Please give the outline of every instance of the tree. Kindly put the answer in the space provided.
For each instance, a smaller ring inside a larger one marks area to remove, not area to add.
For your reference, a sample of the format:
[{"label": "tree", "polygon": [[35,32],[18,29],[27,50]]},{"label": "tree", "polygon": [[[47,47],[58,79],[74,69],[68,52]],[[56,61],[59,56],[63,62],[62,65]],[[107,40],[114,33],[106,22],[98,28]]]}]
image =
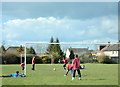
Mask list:
[{"label": "tree", "polygon": [[4,45],[3,44],[0,48],[0,53],[3,54],[6,52]]},{"label": "tree", "polygon": [[62,58],[63,56],[63,52],[62,51],[59,43],[60,43],[58,38],[56,38],[56,43],[57,43],[59,44],[55,44],[54,49],[55,47],[55,52],[57,52],[59,56],[58,58]]},{"label": "tree", "polygon": [[29,47],[31,48],[26,48],[26,54],[30,54],[28,55],[27,56],[27,61],[25,62],[30,63],[31,63],[32,58],[36,53],[34,49],[32,48],[34,47]]},{"label": "tree", "polygon": [[69,57],[70,59],[74,59],[74,54],[73,50],[70,50],[70,54]]},{"label": "tree", "polygon": [[50,56],[46,55],[48,54],[42,53],[44,54],[41,54],[40,58],[42,61],[42,63],[50,63],[50,60],[51,62]]},{"label": "tree", "polygon": [[31,54],[36,54],[34,49],[32,48],[34,47],[30,47],[29,50]]},{"label": "tree", "polygon": [[1,45],[0,50],[0,64],[2,64],[3,57],[6,51],[4,45]]},{"label": "tree", "polygon": [[[63,58],[63,53],[60,46],[59,42],[60,43],[58,38],[57,37],[55,43],[57,43],[59,44],[49,44],[48,48],[47,49],[47,53],[53,57],[51,58],[56,58],[57,60],[61,58]],[[55,42],[54,41],[52,36],[50,42],[51,43]]]},{"label": "tree", "polygon": [[90,58],[88,54],[84,53],[83,53],[79,55],[79,57],[81,61],[81,63],[88,63],[93,62],[92,58]]},{"label": "tree", "polygon": [[33,47],[28,48],[26,50],[26,54],[36,54],[35,49],[34,51]]},{"label": "tree", "polygon": [[54,41],[53,37],[51,37],[50,43],[53,43]]},{"label": "tree", "polygon": [[110,58],[109,60],[109,56],[107,56],[103,53],[98,56],[97,57],[98,62],[101,63],[113,63],[113,62]]},{"label": "tree", "polygon": [[[49,44],[48,48],[47,49],[48,54],[52,54],[50,53],[52,52],[54,48],[54,44]],[[53,37],[51,37],[50,43],[53,43],[54,41]]]},{"label": "tree", "polygon": [[17,50],[17,51],[19,54],[23,54],[24,52],[24,47],[23,49],[22,44]]},{"label": "tree", "polygon": [[2,63],[4,64],[8,63],[6,64],[15,64],[19,63],[19,59],[16,55],[7,53],[5,53],[2,58]]},{"label": "tree", "polygon": [[[18,54],[21,55],[19,57],[21,59],[21,57],[20,57],[24,53],[24,48],[22,47],[22,45],[20,45],[20,47],[17,49]],[[23,57],[22,57],[22,61],[21,62],[23,62]],[[19,61],[20,62],[20,61]]]}]

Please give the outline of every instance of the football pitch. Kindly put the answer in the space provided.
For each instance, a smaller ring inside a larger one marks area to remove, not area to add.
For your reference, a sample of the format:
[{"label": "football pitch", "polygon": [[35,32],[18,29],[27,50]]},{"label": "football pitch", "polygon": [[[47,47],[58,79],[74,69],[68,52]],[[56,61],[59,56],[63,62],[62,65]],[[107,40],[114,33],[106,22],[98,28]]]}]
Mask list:
[{"label": "football pitch", "polygon": [[[76,78],[73,80],[71,80],[72,76],[71,77],[71,72],[69,72],[68,76],[64,76],[64,75],[66,71],[62,68],[63,64],[52,64],[54,65],[48,64],[36,64],[36,70],[34,71],[31,70],[31,64],[27,64],[27,76],[25,77],[16,77],[2,78],[2,85],[118,85],[118,64],[84,64],[86,67],[86,69],[82,70],[81,71],[82,76],[82,80],[79,80],[76,73]],[[21,72],[22,72],[20,65],[14,64],[15,65],[0,65],[1,66],[2,66],[2,75],[14,74],[15,71],[18,70]],[[53,68],[56,68],[56,71],[53,70]]]}]

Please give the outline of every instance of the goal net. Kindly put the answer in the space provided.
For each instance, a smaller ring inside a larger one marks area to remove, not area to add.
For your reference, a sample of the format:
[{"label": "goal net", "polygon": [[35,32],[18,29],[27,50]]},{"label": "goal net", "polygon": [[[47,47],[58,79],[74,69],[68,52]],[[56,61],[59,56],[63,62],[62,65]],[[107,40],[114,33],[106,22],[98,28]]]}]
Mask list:
[{"label": "goal net", "polygon": [[[78,55],[78,56],[81,60],[82,63],[91,63],[96,62],[96,56],[100,55],[102,51],[103,53],[108,47],[113,45],[117,45],[118,44],[102,43],[78,43],[80,42],[76,43],[70,43],[66,42],[56,43],[40,42],[26,42],[25,44],[24,59],[25,57],[24,63],[25,61],[25,68],[24,73],[26,76],[26,70],[27,66],[26,68],[27,60],[28,60],[27,55],[31,54],[32,56],[36,56],[36,63],[41,64],[39,63],[44,64],[48,63],[49,64],[53,63],[57,64],[61,63],[61,60],[64,59],[71,59],[75,56],[73,55]],[[106,51],[105,51],[107,56],[111,57],[110,53]],[[114,54],[114,58],[119,56],[118,55],[118,54],[117,51],[115,56]],[[32,49],[28,51],[30,52],[28,52],[27,48],[31,48]]]}]

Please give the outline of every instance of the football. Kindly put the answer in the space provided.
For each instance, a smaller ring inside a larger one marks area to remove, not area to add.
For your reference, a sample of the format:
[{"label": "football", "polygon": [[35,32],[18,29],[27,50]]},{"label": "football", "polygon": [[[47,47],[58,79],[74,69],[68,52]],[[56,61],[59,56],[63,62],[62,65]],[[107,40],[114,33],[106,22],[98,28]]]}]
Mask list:
[{"label": "football", "polygon": [[54,71],[56,71],[56,68],[53,68]]}]

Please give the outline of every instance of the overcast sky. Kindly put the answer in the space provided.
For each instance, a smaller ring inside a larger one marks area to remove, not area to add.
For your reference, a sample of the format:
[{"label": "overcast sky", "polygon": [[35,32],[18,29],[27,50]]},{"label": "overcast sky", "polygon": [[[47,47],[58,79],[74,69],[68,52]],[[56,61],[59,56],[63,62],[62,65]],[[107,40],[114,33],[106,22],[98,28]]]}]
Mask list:
[{"label": "overcast sky", "polygon": [[45,42],[49,42],[49,41],[52,35],[54,38],[54,40],[57,36],[59,38],[60,42],[108,42],[108,41],[112,42],[116,42],[118,39],[118,3],[116,2],[66,2],[19,2],[3,2],[2,5],[2,21],[3,25],[0,31],[3,31],[3,40],[10,42],[10,41],[14,44],[18,42],[33,41]]}]

